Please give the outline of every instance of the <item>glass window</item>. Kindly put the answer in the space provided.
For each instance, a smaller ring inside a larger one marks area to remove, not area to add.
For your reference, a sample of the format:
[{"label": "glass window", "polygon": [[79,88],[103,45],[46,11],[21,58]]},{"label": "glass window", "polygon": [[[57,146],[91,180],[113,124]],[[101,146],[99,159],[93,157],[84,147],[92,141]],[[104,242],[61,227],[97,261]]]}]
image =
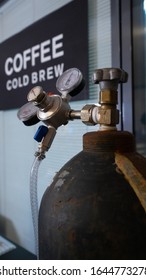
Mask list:
[{"label": "glass window", "polygon": [[134,131],[136,139],[137,147],[137,151],[143,155],[146,156],[146,0],[132,0],[133,10],[133,64],[133,72],[134,106]]},{"label": "glass window", "polygon": [[[25,127],[17,118],[17,109],[12,110],[0,111],[0,125],[1,129],[0,138],[0,213],[1,217],[8,217],[0,225],[7,237],[30,251],[34,252],[34,244],[32,223],[29,193],[29,177],[30,171],[34,158],[34,153],[37,147],[32,139],[38,127]],[[97,102],[97,86],[91,82],[91,75],[96,68],[111,67],[111,17],[110,0],[88,0],[88,13],[89,61],[89,100],[85,101],[81,101],[71,102],[72,109],[80,110],[86,103],[93,103]],[[38,182],[38,196],[40,201],[42,195],[56,173],[65,163],[82,149],[82,135],[90,130],[97,130],[97,127],[93,127],[85,126],[81,121],[77,120],[59,128],[55,139],[47,157],[42,163],[39,171]],[[54,11],[73,0],[58,0],[54,1],[48,0],[37,1],[31,0],[22,1],[14,0],[6,3],[0,10],[0,42],[2,42],[41,18],[46,15]],[[23,228],[22,225],[22,216],[23,218]],[[19,169],[19,177],[17,171]]]}]

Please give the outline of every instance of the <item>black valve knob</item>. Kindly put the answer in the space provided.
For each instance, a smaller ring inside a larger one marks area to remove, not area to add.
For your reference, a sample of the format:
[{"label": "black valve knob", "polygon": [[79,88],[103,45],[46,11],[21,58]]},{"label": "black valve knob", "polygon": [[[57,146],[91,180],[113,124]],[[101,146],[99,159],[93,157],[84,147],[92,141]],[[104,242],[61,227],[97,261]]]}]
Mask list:
[{"label": "black valve knob", "polygon": [[128,74],[124,70],[117,68],[104,68],[102,69],[98,69],[94,71],[93,76],[93,81],[95,84],[99,84],[101,90],[106,89],[108,89],[117,90],[118,84],[119,83],[123,83],[127,82],[128,78]]}]

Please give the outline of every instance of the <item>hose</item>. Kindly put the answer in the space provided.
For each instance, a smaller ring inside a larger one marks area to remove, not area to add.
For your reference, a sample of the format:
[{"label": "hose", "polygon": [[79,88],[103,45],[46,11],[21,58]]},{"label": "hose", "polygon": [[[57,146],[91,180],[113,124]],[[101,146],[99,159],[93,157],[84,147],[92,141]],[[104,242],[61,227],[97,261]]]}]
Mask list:
[{"label": "hose", "polygon": [[[44,134],[43,137],[42,141],[40,144],[38,150],[35,154],[35,159],[32,166],[30,176],[30,195],[31,207],[33,226],[34,230],[35,244],[35,249],[37,257],[38,260],[39,258],[39,249],[38,230],[38,203],[37,190],[38,172],[39,166],[41,162],[45,157],[45,153],[50,147],[56,134],[56,130],[54,127],[50,126],[49,125],[47,133],[44,138]],[[40,142],[40,137],[39,140]]]},{"label": "hose", "polygon": [[37,259],[39,258],[39,252],[38,235],[38,204],[37,189],[38,171],[40,164],[42,160],[42,158],[38,157],[36,157],[34,161],[31,169],[30,178],[30,198],[31,206],[32,218],[34,231],[35,243],[35,248]]}]

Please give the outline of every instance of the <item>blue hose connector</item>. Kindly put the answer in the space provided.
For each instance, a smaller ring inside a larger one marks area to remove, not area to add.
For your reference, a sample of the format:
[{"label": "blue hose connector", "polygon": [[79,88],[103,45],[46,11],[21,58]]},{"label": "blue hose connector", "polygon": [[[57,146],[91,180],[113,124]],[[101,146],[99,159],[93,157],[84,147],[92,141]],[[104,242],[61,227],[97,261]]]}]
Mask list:
[{"label": "blue hose connector", "polygon": [[42,140],[46,135],[48,131],[48,127],[47,127],[43,125],[39,126],[39,127],[34,136],[34,140],[38,141],[36,142],[41,142]]}]

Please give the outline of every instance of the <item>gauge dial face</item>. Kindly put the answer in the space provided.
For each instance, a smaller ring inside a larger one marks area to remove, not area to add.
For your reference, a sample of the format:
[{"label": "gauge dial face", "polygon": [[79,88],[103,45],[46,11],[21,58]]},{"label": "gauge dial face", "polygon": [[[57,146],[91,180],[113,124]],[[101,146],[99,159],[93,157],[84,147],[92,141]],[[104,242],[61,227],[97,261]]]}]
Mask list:
[{"label": "gauge dial face", "polygon": [[33,88],[32,88],[28,94],[27,97],[28,101],[35,101],[40,94],[44,92],[43,91],[42,87],[38,86],[37,86]]},{"label": "gauge dial face", "polygon": [[37,115],[38,108],[37,108],[33,105],[34,104],[29,102],[27,103],[20,108],[17,114],[18,118],[22,121],[23,121],[23,122],[28,120],[36,115]]},{"label": "gauge dial face", "polygon": [[71,68],[67,70],[58,78],[56,85],[57,90],[61,93],[63,94],[67,94],[71,92],[77,87],[79,86],[79,85],[82,81],[83,77],[81,71],[76,68]]}]

